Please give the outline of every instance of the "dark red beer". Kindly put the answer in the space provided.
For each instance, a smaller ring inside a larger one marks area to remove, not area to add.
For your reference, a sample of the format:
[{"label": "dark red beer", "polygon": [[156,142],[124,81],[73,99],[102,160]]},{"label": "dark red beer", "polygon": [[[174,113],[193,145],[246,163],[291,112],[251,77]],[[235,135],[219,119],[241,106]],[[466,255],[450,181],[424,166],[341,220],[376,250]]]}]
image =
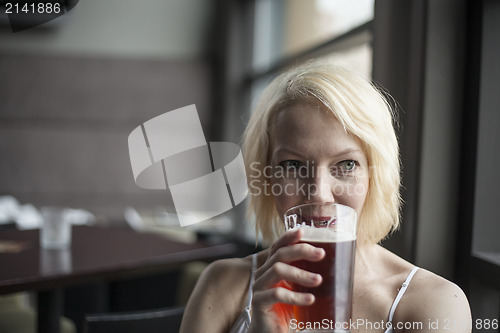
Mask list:
[{"label": "dark red beer", "polygon": [[310,272],[317,273],[322,276],[322,283],[317,287],[306,287],[292,282],[292,290],[300,292],[311,293],[315,295],[315,303],[309,306],[294,306],[295,319],[307,326],[307,323],[322,322],[326,319],[330,322],[330,320],[339,325],[350,322],[352,310],[352,296],[354,265],[355,247],[356,241],[352,235],[345,234],[338,236],[328,237],[323,233],[326,229],[317,229],[314,231],[321,231],[322,234],[319,240],[312,239],[306,235],[301,242],[310,244],[316,247],[325,249],[325,258],[318,262],[313,262],[305,260],[296,261],[292,263],[295,266]]}]

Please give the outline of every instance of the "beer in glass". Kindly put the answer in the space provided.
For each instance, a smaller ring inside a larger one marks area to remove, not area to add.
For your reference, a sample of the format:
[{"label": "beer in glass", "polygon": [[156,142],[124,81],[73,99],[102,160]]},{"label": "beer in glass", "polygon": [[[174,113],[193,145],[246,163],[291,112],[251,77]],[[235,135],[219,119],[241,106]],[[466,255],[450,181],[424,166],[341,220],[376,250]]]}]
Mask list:
[{"label": "beer in glass", "polygon": [[300,228],[304,231],[300,242],[306,243],[325,249],[325,256],[321,261],[315,262],[304,260],[294,261],[292,265],[310,272],[322,275],[322,283],[316,287],[306,287],[296,283],[290,284],[293,291],[311,293],[315,296],[315,302],[309,306],[294,306],[295,323],[299,332],[349,332],[349,327],[352,311],[352,299],[357,217],[356,213],[352,208],[334,203],[319,203],[296,206],[290,209],[285,213],[285,221],[287,230]]}]

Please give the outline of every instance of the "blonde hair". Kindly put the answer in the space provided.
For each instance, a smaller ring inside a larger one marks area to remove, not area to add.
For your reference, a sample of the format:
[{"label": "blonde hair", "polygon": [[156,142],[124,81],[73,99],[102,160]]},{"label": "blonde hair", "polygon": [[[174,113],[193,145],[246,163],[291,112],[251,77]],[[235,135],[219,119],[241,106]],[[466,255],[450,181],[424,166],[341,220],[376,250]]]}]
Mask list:
[{"label": "blonde hair", "polygon": [[252,188],[261,190],[259,195],[250,195],[248,210],[249,216],[255,217],[256,231],[261,234],[265,243],[270,245],[284,230],[284,225],[276,209],[273,197],[264,190],[266,179],[262,169],[269,164],[268,158],[270,137],[270,125],[273,115],[287,106],[298,103],[320,103],[335,116],[348,133],[352,134],[360,141],[366,155],[369,167],[369,186],[364,205],[358,219],[358,243],[378,243],[399,226],[399,215],[401,200],[399,193],[400,179],[400,165],[397,139],[393,126],[393,110],[380,90],[364,78],[337,66],[309,63],[289,70],[275,78],[263,92],[246,128],[243,138],[243,152],[248,180],[252,182]]}]

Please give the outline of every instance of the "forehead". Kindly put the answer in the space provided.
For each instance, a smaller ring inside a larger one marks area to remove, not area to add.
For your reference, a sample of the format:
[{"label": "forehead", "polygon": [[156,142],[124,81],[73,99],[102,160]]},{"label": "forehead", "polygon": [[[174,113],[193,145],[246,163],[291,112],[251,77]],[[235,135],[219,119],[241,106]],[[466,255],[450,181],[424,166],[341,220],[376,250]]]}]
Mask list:
[{"label": "forehead", "polygon": [[323,105],[317,102],[299,102],[287,106],[281,109],[274,114],[271,120],[271,133],[286,127],[292,127],[296,129],[308,127],[316,123],[316,120],[320,120],[321,123],[326,122],[330,125],[334,125],[339,122],[332,113]]},{"label": "forehead", "polygon": [[270,127],[270,153],[273,154],[275,150],[292,148],[290,149],[305,151],[314,151],[333,152],[337,150],[349,148],[361,150],[361,145],[358,139],[353,135],[347,132],[344,127],[336,118],[331,111],[324,106],[318,103],[298,103],[286,107],[276,112],[271,120]]}]

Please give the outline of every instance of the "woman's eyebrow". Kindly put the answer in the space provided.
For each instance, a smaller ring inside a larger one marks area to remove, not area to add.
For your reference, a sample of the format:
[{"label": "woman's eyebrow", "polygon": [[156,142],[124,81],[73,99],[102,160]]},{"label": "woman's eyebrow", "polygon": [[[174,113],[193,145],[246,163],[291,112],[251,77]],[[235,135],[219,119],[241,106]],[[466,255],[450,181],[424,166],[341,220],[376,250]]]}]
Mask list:
[{"label": "woman's eyebrow", "polygon": [[334,157],[341,156],[352,154],[362,153],[361,154],[364,152],[360,149],[356,148],[348,148],[340,152],[335,154]]},{"label": "woman's eyebrow", "polygon": [[[303,156],[302,154],[290,148],[282,146],[277,148],[273,151],[273,155],[275,154],[286,153],[293,154],[291,155]],[[335,154],[332,156],[334,157],[342,156],[346,155],[360,153],[362,154],[363,152],[361,149],[357,148],[347,148]]]},{"label": "woman's eyebrow", "polygon": [[288,153],[289,154],[301,156],[301,154],[297,151],[287,147],[283,146],[280,146],[273,150],[273,155],[276,154]]},{"label": "woman's eyebrow", "polygon": [[290,155],[297,158],[298,159],[303,160],[307,158],[296,150],[294,150],[285,146],[279,146],[271,152],[270,156],[269,161],[273,163],[277,163],[282,157],[282,155]]}]

